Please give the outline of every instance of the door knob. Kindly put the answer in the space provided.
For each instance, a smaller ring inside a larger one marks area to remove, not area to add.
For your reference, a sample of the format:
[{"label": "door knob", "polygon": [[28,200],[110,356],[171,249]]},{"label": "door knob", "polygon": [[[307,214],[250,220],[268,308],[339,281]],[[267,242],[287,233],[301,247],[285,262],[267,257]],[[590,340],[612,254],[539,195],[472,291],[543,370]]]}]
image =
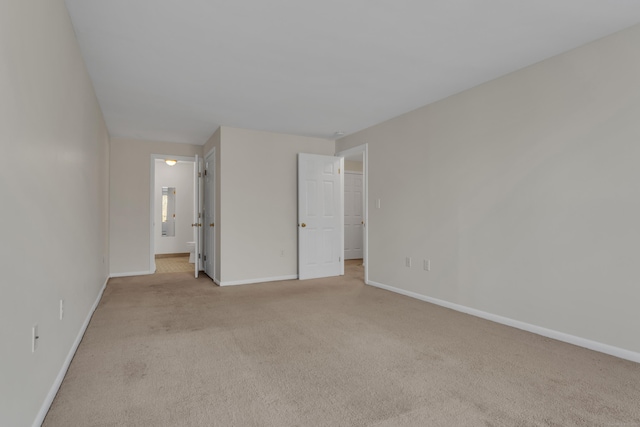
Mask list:
[{"label": "door knob", "polygon": [[210,223],[209,225],[210,227],[214,227],[214,223]]},{"label": "door knob", "polygon": [[303,222],[301,225],[302,228],[305,228],[306,226],[305,222],[304,224]]},{"label": "door knob", "polygon": [[190,225],[193,227],[197,227],[199,225],[196,223]]}]

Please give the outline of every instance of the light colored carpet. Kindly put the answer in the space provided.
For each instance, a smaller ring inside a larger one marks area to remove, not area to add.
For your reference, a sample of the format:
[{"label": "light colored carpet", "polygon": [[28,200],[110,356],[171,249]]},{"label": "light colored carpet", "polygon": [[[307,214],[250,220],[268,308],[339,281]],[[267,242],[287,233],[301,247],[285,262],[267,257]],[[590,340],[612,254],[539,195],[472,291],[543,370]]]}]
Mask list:
[{"label": "light colored carpet", "polygon": [[195,273],[194,268],[194,264],[189,263],[189,254],[184,255],[175,256],[167,257],[156,257],[155,261],[156,265],[156,274],[170,273],[185,272],[190,272]]},{"label": "light colored carpet", "polygon": [[292,281],[219,288],[207,278],[194,279],[187,273],[179,273],[111,279],[46,420],[44,426],[480,426],[640,426],[640,365],[521,331],[362,284],[362,267],[350,261],[347,277],[304,281]]}]

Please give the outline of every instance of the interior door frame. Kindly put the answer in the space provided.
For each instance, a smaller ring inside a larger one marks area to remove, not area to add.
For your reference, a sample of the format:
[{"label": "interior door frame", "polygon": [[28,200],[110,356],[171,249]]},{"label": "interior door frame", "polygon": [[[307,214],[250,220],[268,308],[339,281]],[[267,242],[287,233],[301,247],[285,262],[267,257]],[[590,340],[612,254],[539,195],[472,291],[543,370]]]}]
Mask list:
[{"label": "interior door frame", "polygon": [[202,159],[196,154],[195,158],[193,175],[194,183],[193,216],[193,221],[192,225],[195,247],[194,277],[197,279],[199,277],[199,273],[201,269],[202,255],[201,240],[202,223],[204,220],[201,213],[201,194],[202,169],[201,167]]},{"label": "interior door frame", "polygon": [[[341,157],[346,157],[361,153],[363,158],[364,191],[364,204],[363,208],[364,224],[363,236],[364,236],[363,248],[364,280],[365,284],[369,284],[369,252],[368,245],[369,239],[368,235],[369,225],[368,219],[369,183],[368,185],[369,175],[368,148],[368,142],[345,150],[337,151],[334,156]],[[343,254],[343,261],[344,259],[344,252]]]},{"label": "interior door frame", "polygon": [[151,154],[150,159],[150,195],[149,204],[150,220],[149,224],[150,230],[150,242],[149,265],[149,270],[150,274],[154,274],[156,270],[155,257],[155,214],[156,210],[155,203],[155,164],[156,160],[174,159],[180,161],[187,161],[195,163],[195,157],[179,156],[168,154]]},{"label": "interior door frame", "polygon": [[[204,204],[203,209],[205,213],[203,217],[204,231],[203,252],[207,257],[211,256],[211,261],[212,269],[210,278],[217,284],[219,285],[219,279],[216,279],[217,274],[216,253],[216,230],[217,226],[216,209],[217,208],[216,201],[216,149],[214,146],[203,158],[204,165],[208,175],[211,174],[211,178],[212,184],[210,189],[208,186],[206,180],[203,180]],[[214,227],[208,228],[208,224],[206,222],[207,208],[207,197],[210,196],[213,200],[214,210],[210,213],[214,223]],[[212,253],[208,253],[206,250],[208,243],[211,238],[211,245]],[[203,260],[203,266],[206,275],[206,261]],[[210,169],[207,169],[207,164],[211,159]]]}]

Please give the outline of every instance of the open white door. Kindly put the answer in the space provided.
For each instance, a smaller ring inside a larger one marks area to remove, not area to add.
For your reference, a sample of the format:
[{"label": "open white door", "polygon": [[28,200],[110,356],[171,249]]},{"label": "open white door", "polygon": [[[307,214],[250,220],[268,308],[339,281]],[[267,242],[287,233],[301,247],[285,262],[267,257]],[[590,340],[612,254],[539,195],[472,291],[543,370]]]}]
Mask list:
[{"label": "open white door", "polygon": [[342,256],[344,244],[343,169],[343,157],[338,157],[299,153],[298,158],[298,249],[299,279],[304,279],[334,276],[344,274],[344,261]]},{"label": "open white door", "polygon": [[204,240],[203,244],[204,264],[204,271],[211,279],[215,280],[215,189],[215,150],[205,159],[204,172]]},{"label": "open white door", "polygon": [[193,233],[193,237],[195,244],[195,260],[194,264],[195,272],[195,279],[199,276],[201,252],[200,229],[201,229],[200,210],[200,182],[201,170],[199,157],[196,153],[194,167],[194,219],[192,225]]},{"label": "open white door", "polygon": [[345,233],[344,260],[354,259],[363,259],[363,230],[364,226],[363,205],[363,176],[362,172],[345,172],[344,177],[344,201],[345,219],[344,223]]}]

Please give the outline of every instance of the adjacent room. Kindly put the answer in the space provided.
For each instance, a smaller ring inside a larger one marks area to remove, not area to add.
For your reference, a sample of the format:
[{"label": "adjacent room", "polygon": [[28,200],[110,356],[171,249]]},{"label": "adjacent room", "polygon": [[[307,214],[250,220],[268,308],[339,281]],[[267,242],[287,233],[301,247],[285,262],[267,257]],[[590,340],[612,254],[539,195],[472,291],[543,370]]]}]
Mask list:
[{"label": "adjacent room", "polygon": [[166,158],[154,159],[154,177],[153,186],[154,202],[151,206],[153,230],[155,273],[160,274],[175,272],[190,272],[195,270],[195,242],[192,224],[197,215],[194,204],[195,193],[194,184],[194,174],[195,160],[179,160],[172,156]]},{"label": "adjacent room", "polygon": [[164,0],[0,0],[0,145],[5,158],[0,174],[3,189],[0,321],[0,426],[443,426],[573,426],[640,425],[640,289],[636,258],[640,252],[640,8],[638,1],[544,0],[514,3],[497,0],[355,1],[298,2],[293,0],[180,2]]}]

